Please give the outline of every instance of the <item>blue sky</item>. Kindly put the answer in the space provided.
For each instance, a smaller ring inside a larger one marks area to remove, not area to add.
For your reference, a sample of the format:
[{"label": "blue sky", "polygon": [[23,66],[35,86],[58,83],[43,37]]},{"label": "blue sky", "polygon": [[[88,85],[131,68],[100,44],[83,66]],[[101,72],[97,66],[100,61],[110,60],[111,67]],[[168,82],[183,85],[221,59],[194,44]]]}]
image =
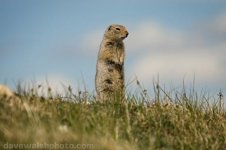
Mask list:
[{"label": "blue sky", "polygon": [[194,78],[198,89],[210,91],[214,94],[220,90],[226,91],[226,24],[226,1],[220,0],[185,0],[181,1],[177,0],[148,0],[113,0],[115,1],[101,0],[91,1],[83,0],[0,0],[0,83],[5,83],[12,87],[19,80],[26,82],[34,81],[38,84],[46,84],[46,77],[50,85],[60,90],[61,83],[66,85],[70,84],[76,89],[81,88],[85,85],[89,91],[94,91],[95,64],[99,47],[104,31],[109,24],[116,23],[124,25],[128,28],[129,36],[125,41],[126,49],[126,61],[125,66],[127,83],[136,78],[140,81],[145,88],[152,91],[152,82],[159,76],[161,84],[166,86],[180,89],[184,80],[189,88]]}]

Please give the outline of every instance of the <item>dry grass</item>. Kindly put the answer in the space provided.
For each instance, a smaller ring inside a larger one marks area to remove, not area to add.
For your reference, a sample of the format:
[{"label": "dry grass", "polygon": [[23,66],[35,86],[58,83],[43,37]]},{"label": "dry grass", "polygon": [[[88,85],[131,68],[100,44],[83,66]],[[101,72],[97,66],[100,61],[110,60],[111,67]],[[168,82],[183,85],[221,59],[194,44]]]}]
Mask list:
[{"label": "dry grass", "polygon": [[[45,97],[38,95],[35,88],[23,90],[19,85],[17,95],[22,101],[21,107],[12,107],[8,105],[9,100],[5,97],[0,97],[0,149],[5,148],[11,149],[14,145],[14,149],[19,149],[18,144],[28,144],[20,147],[22,149],[30,149],[33,147],[25,148],[31,144],[35,144],[33,148],[38,150],[37,144],[53,144],[48,149],[62,149],[66,147],[60,147],[56,144],[71,144],[78,147],[67,147],[69,149],[84,149],[113,150],[154,149],[170,149],[174,150],[181,149],[221,149],[225,149],[226,145],[226,116],[225,111],[220,104],[224,101],[222,97],[212,105],[207,102],[210,100],[203,95],[200,99],[194,92],[188,96],[182,92],[178,93],[173,96],[162,90],[160,86],[155,89],[156,93],[155,99],[151,101],[146,97],[146,93],[141,93],[145,96],[139,99],[132,95],[125,101],[119,101],[99,103],[91,96],[82,96],[81,92],[75,95],[69,87],[64,97],[57,95],[53,96],[51,93],[51,88],[47,90],[49,94]],[[47,147],[42,147],[41,149],[47,149]]]}]

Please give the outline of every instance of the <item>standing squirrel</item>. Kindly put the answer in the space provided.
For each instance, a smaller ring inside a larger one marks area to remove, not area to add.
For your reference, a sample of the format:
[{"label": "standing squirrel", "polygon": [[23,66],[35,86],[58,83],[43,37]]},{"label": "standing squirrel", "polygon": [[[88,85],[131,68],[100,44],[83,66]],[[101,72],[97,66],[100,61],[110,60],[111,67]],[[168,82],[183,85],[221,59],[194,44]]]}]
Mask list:
[{"label": "standing squirrel", "polygon": [[124,26],[115,24],[111,24],[107,29],[104,34],[104,35],[103,39],[101,43],[96,66],[96,74],[95,81],[97,96],[97,100],[101,101],[106,100],[118,98],[123,99],[124,97],[124,89],[125,91],[124,82],[124,68],[125,50],[123,41],[128,35],[129,34],[127,30]]}]

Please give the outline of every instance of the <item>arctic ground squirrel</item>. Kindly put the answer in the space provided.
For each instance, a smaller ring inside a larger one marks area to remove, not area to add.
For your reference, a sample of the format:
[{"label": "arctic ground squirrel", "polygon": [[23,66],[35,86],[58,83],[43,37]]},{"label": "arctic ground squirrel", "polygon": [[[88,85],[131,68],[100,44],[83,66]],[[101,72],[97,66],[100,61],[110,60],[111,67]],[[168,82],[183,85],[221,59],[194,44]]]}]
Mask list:
[{"label": "arctic ground squirrel", "polygon": [[125,50],[123,41],[128,35],[129,34],[127,30],[124,26],[116,24],[111,24],[106,30],[104,34],[103,39],[100,46],[96,67],[96,72],[95,83],[97,96],[97,100],[102,101],[106,100],[110,100],[118,98],[123,99],[124,97],[125,92],[124,79],[124,70]]}]

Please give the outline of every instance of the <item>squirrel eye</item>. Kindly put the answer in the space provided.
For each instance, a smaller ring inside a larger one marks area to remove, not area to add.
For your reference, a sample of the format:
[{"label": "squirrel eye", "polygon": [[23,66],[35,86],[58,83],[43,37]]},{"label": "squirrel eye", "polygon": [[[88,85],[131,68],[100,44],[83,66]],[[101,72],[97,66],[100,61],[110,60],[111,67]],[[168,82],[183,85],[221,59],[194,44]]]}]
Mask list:
[{"label": "squirrel eye", "polygon": [[119,30],[121,29],[116,27],[116,30],[121,31]]}]

